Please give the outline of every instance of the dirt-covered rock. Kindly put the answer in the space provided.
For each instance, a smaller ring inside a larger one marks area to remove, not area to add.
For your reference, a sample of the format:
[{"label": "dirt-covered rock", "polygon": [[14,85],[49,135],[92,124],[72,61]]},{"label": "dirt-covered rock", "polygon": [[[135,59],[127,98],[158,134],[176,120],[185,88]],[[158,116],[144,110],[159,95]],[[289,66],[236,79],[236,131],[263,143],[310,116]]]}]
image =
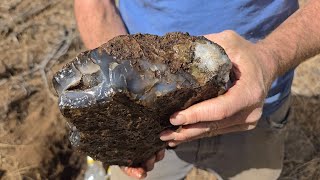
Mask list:
[{"label": "dirt-covered rock", "polygon": [[59,97],[59,106],[62,113],[72,124],[71,142],[82,152],[109,165],[137,166],[151,156],[157,151],[166,146],[159,138],[159,133],[168,128],[174,128],[169,121],[169,117],[175,112],[188,107],[193,104],[219,95],[225,92],[230,70],[232,65],[224,50],[218,45],[202,37],[191,36],[181,33],[170,33],[162,37],[160,36],[146,34],[126,35],[117,37],[96,49],[82,53],[58,72],[53,78],[53,85]]}]

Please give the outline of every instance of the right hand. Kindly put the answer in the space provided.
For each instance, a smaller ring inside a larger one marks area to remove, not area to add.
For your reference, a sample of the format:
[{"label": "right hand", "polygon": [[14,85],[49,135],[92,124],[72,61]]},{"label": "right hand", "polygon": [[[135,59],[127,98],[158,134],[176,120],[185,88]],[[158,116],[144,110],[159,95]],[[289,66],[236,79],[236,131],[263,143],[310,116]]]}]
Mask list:
[{"label": "right hand", "polygon": [[215,34],[205,35],[206,38],[221,45],[225,50],[233,64],[233,69],[236,79],[233,86],[224,94],[214,98],[195,104],[188,108],[178,112],[171,116],[170,121],[172,125],[181,127],[176,131],[168,130],[161,133],[160,139],[167,142],[170,147],[178,146],[178,144],[197,139],[235,132],[246,131],[255,128],[262,114],[265,99],[273,81],[277,77],[278,71],[278,61],[264,43],[260,42],[256,44],[248,41],[235,32],[230,30]]},{"label": "right hand", "polygon": [[159,161],[163,159],[165,154],[165,149],[163,149],[159,151],[153,156],[141,165],[143,166],[141,167],[121,167],[122,171],[129,176],[134,178],[137,179],[142,179],[146,177],[147,176],[147,172],[152,170],[154,168],[154,164]]}]

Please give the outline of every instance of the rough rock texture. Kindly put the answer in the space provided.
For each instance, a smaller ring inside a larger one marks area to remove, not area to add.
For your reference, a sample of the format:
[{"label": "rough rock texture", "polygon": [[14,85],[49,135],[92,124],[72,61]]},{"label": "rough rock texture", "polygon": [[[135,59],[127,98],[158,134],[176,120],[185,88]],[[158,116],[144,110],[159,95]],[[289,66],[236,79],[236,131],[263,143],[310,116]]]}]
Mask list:
[{"label": "rough rock texture", "polygon": [[148,34],[144,35],[140,34],[120,36],[113,39],[96,49],[82,53],[74,60],[61,69],[53,78],[53,85],[59,97],[59,106],[62,113],[72,125],[71,141],[82,152],[109,165],[137,166],[151,156],[166,145],[159,138],[159,133],[168,128],[176,128],[169,123],[169,118],[174,112],[188,107],[193,104],[219,95],[225,92],[231,67],[231,63],[224,51],[220,46],[202,37],[195,37],[180,33],[170,33],[162,37]]}]

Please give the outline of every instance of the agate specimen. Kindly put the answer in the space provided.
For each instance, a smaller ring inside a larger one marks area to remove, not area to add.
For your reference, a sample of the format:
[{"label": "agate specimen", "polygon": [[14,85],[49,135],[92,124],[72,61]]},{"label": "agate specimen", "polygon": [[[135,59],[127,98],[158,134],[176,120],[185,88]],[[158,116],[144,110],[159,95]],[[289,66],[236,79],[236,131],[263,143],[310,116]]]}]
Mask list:
[{"label": "agate specimen", "polygon": [[159,36],[146,34],[124,35],[115,38],[95,49],[81,53],[72,61],[55,74],[52,81],[59,98],[59,107],[63,115],[73,125],[71,137],[78,150],[108,165],[138,166],[156,152],[167,145],[159,139],[159,133],[168,128],[176,129],[169,123],[169,117],[175,112],[186,108],[198,102],[218,96],[226,91],[226,85],[229,80],[229,73],[232,65],[224,50],[218,45],[202,37],[191,36],[181,33],[170,33],[163,36]]}]

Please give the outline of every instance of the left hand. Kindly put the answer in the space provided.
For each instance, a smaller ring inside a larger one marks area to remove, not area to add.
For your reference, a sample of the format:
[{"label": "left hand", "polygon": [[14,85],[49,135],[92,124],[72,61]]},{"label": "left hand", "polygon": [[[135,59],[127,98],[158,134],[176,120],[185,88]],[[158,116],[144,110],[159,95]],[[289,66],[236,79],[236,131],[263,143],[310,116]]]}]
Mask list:
[{"label": "left hand", "polygon": [[249,130],[255,128],[262,114],[262,110],[265,98],[273,80],[275,79],[277,70],[277,63],[272,54],[268,49],[264,48],[262,43],[254,44],[244,39],[233,31],[225,31],[218,34],[212,34],[204,36],[208,39],[221,45],[225,50],[233,64],[233,69],[237,79],[234,85],[224,94],[212,99],[201,102],[174,114],[170,119],[171,124],[182,127],[175,131],[167,130],[161,133],[160,139],[164,141],[168,141],[169,146],[173,147],[183,142],[194,140],[200,138],[213,136],[233,132]]}]

